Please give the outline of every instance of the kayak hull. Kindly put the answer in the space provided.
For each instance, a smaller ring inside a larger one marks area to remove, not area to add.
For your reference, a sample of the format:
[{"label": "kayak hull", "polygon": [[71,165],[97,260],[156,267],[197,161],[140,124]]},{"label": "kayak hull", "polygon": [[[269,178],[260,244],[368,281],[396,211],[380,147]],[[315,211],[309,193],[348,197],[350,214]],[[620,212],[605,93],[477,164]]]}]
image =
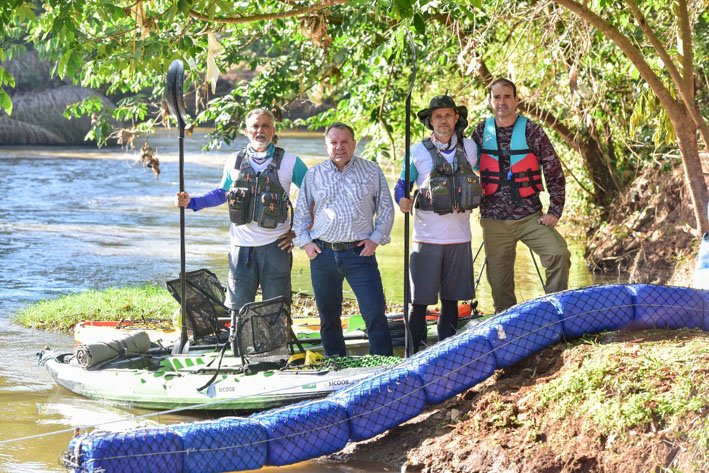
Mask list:
[{"label": "kayak hull", "polygon": [[190,355],[169,357],[169,364],[185,367],[176,371],[124,367],[89,370],[67,361],[71,354],[58,354],[48,351],[42,353],[41,362],[58,385],[80,396],[108,403],[147,409],[168,410],[182,408],[200,410],[262,410],[310,399],[319,398],[387,369],[383,366],[316,371],[311,369],[271,370],[248,374],[237,372],[237,360],[232,357],[224,360],[221,370],[208,388],[200,391],[214,376],[215,370],[204,367],[217,355]]}]

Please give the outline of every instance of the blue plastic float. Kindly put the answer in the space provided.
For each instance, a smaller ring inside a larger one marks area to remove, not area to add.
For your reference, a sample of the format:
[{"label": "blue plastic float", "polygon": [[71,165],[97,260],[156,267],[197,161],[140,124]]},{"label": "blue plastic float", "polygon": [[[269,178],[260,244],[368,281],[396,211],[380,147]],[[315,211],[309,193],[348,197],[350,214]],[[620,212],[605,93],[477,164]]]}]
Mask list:
[{"label": "blue plastic float", "polygon": [[524,302],[488,320],[404,361],[397,367],[342,390],[322,400],[305,402],[258,414],[245,419],[233,418],[117,433],[95,431],[72,439],[65,461],[66,466],[74,473],[103,471],[118,472],[149,471],[153,473],[201,473],[252,469],[267,465],[284,465],[333,453],[343,448],[347,442],[368,439],[402,423],[421,413],[427,405],[440,403],[488,378],[497,369],[506,368],[564,338],[568,339],[608,330],[657,328],[672,329],[684,328],[709,330],[709,290],[638,284],[595,286],[567,291]]}]

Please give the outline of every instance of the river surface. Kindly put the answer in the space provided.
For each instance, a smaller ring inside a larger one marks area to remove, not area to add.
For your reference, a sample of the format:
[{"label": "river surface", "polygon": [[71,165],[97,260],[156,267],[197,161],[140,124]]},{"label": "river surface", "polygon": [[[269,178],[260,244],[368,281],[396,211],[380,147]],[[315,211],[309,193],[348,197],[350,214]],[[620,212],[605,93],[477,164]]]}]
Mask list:
[{"label": "river surface", "polygon": [[[196,417],[176,414],[142,418],[149,412],[123,409],[80,398],[55,385],[43,368],[36,365],[36,353],[47,345],[55,349],[70,349],[74,343],[70,336],[26,329],[11,323],[11,315],[29,303],[87,290],[149,283],[162,283],[179,275],[179,213],[171,203],[178,186],[177,134],[173,131],[161,133],[148,139],[161,163],[159,179],[138,164],[139,150],[40,147],[0,147],[3,190],[0,202],[0,350],[0,468],[0,472],[63,472],[57,461],[70,440],[73,427],[107,424],[114,429],[149,421],[170,423]],[[224,283],[227,270],[228,220],[224,207],[194,212],[186,211],[186,269],[210,268]],[[185,188],[195,195],[213,189],[219,181],[225,156],[240,146],[208,152],[200,150],[206,141],[201,131],[185,139]],[[388,300],[401,302],[403,290],[403,218],[398,214],[390,245],[380,248],[378,255]],[[526,247],[519,246],[516,287],[520,301],[543,294],[542,288]],[[323,141],[319,135],[295,135],[282,138],[280,145],[304,158],[310,166],[323,158]],[[578,287],[594,283],[582,260],[583,246],[570,241],[573,258],[570,287]],[[295,251],[293,275],[293,288],[312,294],[307,259],[301,251]],[[338,467],[310,462],[307,467],[290,467],[287,471],[379,471],[372,468],[353,465]],[[484,276],[477,292],[481,307],[488,313],[493,310]],[[482,240],[479,227],[473,218],[473,246],[476,251]],[[476,272],[480,269],[481,256],[476,263]],[[137,148],[146,140],[137,139]]]}]

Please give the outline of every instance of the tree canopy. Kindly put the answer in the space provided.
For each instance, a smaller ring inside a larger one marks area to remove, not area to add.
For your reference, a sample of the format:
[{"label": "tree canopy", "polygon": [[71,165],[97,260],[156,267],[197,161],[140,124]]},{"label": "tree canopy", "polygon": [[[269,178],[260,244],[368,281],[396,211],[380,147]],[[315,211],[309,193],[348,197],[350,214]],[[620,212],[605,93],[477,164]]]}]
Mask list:
[{"label": "tree canopy", "polygon": [[[360,134],[370,137],[369,157],[398,159],[403,153],[404,101],[413,68],[406,36],[413,36],[418,58],[418,76],[413,93],[415,109],[423,108],[431,96],[447,92],[471,109],[471,122],[486,116],[486,85],[495,77],[505,76],[517,82],[523,112],[544,123],[563,147],[564,163],[573,181],[596,205],[606,205],[645,160],[680,153],[700,230],[709,230],[705,209],[708,198],[698,150],[709,142],[709,129],[704,118],[709,110],[707,49],[709,41],[708,0],[591,0],[549,0],[522,2],[467,0],[398,0],[350,1],[266,0],[259,2],[215,0],[46,0],[42,2],[10,0],[0,6],[2,45],[0,60],[15,57],[30,46],[53,63],[55,75],[117,97],[117,108],[108,111],[99,99],[88,99],[70,108],[68,114],[92,116],[93,128],[90,137],[102,143],[113,132],[110,123],[127,122],[134,133],[168,121],[162,100],[166,69],[174,58],[185,61],[187,93],[193,93],[198,112],[194,123],[214,122],[213,145],[234,140],[246,110],[263,105],[279,111],[298,98],[331,102],[335,107],[297,123],[318,128],[336,118],[352,123]],[[230,95],[214,98],[211,88],[218,74],[236,68],[253,71],[251,78],[238,81]],[[8,114],[13,109],[9,94],[0,91],[0,105]],[[10,91],[14,79],[0,67],[0,84]]]}]

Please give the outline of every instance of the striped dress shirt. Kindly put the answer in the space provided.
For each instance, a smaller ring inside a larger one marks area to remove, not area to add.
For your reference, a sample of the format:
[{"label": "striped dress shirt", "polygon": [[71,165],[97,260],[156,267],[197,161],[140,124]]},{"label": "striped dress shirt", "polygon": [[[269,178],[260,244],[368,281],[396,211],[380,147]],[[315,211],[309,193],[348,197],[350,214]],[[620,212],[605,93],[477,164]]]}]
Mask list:
[{"label": "striped dress shirt", "polygon": [[380,245],[389,243],[394,217],[393,201],[384,174],[376,163],[354,156],[340,172],[333,162],[329,159],[309,169],[304,178],[300,188],[295,211],[293,229],[296,234],[295,245],[301,247],[316,239],[332,243],[359,241],[369,239]]}]

